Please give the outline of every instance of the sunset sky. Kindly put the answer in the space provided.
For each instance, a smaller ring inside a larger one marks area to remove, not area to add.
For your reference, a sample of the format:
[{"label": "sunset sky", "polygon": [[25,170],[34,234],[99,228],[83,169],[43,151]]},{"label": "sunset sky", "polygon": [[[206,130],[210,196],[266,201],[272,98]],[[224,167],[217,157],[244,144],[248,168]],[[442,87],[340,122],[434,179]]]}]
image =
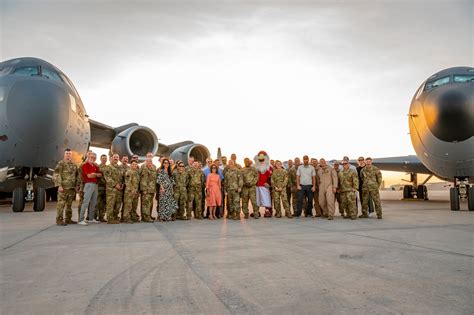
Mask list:
[{"label": "sunset sky", "polygon": [[135,122],[153,128],[162,142],[169,144],[185,140],[191,140],[206,145],[214,157],[219,145],[226,156],[236,152],[240,161],[246,156],[252,157],[263,148],[274,158],[283,160],[304,154],[331,159],[347,155],[354,158],[360,155],[378,157],[414,154],[408,134],[407,114],[411,99],[419,85],[432,74],[447,67],[474,64],[473,21],[473,1],[177,1],[3,1],[0,5],[0,59],[4,60],[22,56],[33,56],[47,60],[65,72],[75,84],[91,118],[115,126]]}]

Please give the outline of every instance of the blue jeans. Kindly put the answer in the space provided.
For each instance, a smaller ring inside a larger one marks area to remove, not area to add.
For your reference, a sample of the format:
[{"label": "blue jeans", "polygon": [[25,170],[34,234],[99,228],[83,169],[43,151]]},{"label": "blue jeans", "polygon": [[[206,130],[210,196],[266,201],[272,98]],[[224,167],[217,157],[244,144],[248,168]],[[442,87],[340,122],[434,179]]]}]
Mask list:
[{"label": "blue jeans", "polygon": [[302,212],[304,198],[307,198],[307,207],[305,213],[305,215],[310,216],[312,216],[313,200],[313,196],[312,185],[300,185],[302,189],[298,191],[297,207],[296,216],[300,216]]}]

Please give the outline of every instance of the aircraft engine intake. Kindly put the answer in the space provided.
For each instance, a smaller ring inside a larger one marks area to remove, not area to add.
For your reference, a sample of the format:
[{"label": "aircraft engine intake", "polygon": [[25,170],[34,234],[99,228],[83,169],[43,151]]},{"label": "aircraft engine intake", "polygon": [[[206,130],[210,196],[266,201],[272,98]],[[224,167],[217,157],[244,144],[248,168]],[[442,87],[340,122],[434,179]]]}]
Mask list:
[{"label": "aircraft engine intake", "polygon": [[196,161],[200,161],[204,165],[206,165],[206,158],[210,157],[210,153],[208,149],[204,145],[192,143],[175,149],[169,157],[175,161],[182,160],[187,166],[188,162],[188,157],[193,156]]},{"label": "aircraft engine intake", "polygon": [[125,130],[121,132],[116,136],[112,142],[111,151],[120,155],[120,156],[127,155],[130,157],[134,154],[138,155],[140,160],[145,160],[147,152],[152,152],[154,156],[158,150],[159,143],[156,135],[153,130],[147,127],[143,126],[135,126]]}]

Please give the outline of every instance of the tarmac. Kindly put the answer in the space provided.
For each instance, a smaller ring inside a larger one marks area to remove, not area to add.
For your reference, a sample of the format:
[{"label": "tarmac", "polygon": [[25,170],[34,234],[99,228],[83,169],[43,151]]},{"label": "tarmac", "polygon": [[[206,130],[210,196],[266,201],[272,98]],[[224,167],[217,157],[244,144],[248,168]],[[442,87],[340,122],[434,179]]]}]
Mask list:
[{"label": "tarmac", "polygon": [[332,221],[319,218],[280,219],[202,220],[111,225],[103,224],[55,226],[55,203],[48,203],[45,212],[33,213],[30,204],[24,213],[12,213],[9,205],[0,205],[0,314],[7,314],[474,314],[474,212],[466,211],[465,202],[461,211],[452,212],[445,197],[433,198],[429,201],[399,201],[400,192],[386,192],[382,202],[384,214],[383,220],[371,219],[343,220],[339,215]]}]

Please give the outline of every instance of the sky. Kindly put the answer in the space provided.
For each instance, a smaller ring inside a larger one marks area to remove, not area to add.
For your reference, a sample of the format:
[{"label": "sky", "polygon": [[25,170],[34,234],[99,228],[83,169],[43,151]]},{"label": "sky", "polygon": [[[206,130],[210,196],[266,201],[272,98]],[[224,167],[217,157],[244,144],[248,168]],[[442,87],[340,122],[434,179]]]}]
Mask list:
[{"label": "sky", "polygon": [[185,140],[191,140],[206,145],[215,158],[218,146],[226,156],[236,152],[239,160],[255,156],[259,150],[266,150],[272,158],[284,160],[306,154],[313,157],[332,159],[347,155],[352,158],[359,156],[385,157],[414,154],[408,132],[407,112],[413,95],[424,80],[434,73],[448,67],[474,65],[474,1],[132,1],[36,1],[2,0],[0,6],[0,59],[5,60],[22,56],[42,58],[58,67],[73,81],[91,118],[113,126],[135,122],[152,128],[164,144],[170,144]]}]

